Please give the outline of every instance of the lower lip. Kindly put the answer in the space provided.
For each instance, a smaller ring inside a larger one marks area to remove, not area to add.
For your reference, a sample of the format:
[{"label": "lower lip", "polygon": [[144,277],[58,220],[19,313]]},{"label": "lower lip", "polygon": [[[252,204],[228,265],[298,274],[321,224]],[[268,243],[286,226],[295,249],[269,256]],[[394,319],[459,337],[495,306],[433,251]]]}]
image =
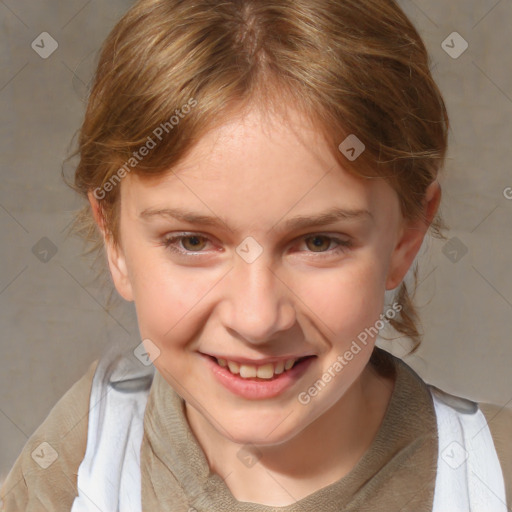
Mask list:
[{"label": "lower lip", "polygon": [[209,356],[201,354],[207,365],[209,366],[217,380],[231,392],[241,397],[254,400],[271,398],[280,394],[295,384],[301,376],[305,373],[315,357],[309,357],[301,361],[288,370],[280,374],[269,380],[249,379],[245,379],[237,375],[233,374],[226,368],[219,365]]}]

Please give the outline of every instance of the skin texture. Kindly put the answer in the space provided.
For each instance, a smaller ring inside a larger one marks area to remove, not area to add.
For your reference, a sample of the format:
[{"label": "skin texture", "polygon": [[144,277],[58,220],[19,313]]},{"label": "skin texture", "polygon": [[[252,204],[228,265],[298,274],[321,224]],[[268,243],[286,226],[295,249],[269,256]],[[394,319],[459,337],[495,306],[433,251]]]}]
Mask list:
[{"label": "skin texture", "polygon": [[[110,270],[118,292],[128,301],[135,301],[141,337],[152,341],[161,352],[153,364],[185,400],[187,419],[213,470],[221,476],[237,500],[276,506],[285,506],[347,475],[370,445],[382,421],[393,389],[393,382],[377,375],[368,363],[375,340],[370,341],[317,396],[304,406],[297,399],[345,352],[364,329],[374,325],[383,311],[385,290],[397,287],[411,265],[440,201],[440,187],[436,181],[428,189],[425,204],[426,221],[406,222],[401,216],[397,193],[382,179],[363,180],[340,168],[315,128],[290,107],[287,121],[276,115],[267,120],[257,108],[250,108],[207,134],[177,167],[162,177],[148,179],[129,174],[121,184],[120,232],[118,245],[105,237]],[[252,359],[311,354],[317,355],[305,374],[290,388],[273,399],[248,400],[233,394],[216,381],[199,352]],[[299,215],[310,217],[335,207],[370,212],[337,222],[291,230],[283,228],[286,220]],[[183,208],[222,220],[219,226],[184,222],[157,212],[168,208]],[[235,250],[250,235],[264,250],[254,262],[248,264]],[[180,255],[164,245],[166,238],[183,233],[200,234],[200,239],[175,240],[172,246],[190,254]],[[258,463],[249,468],[236,456],[243,445],[257,455]],[[351,242],[336,252],[337,243],[318,234]],[[89,195],[98,224],[102,226],[97,201]]]}]

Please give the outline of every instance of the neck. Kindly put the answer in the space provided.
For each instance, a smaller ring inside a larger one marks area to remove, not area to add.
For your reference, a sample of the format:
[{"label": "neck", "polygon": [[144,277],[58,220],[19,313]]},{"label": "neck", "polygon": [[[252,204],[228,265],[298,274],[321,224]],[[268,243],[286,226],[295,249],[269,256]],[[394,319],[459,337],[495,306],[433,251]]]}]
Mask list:
[{"label": "neck", "polygon": [[271,506],[286,506],[346,476],[354,467],[369,447],[377,432],[387,409],[394,385],[394,377],[382,377],[369,365],[338,402],[294,437],[280,444],[257,447],[261,458],[257,464],[245,468],[238,457],[241,445],[224,437],[192,407],[186,404],[186,413],[189,424],[206,456],[211,470],[222,477],[235,499]]}]

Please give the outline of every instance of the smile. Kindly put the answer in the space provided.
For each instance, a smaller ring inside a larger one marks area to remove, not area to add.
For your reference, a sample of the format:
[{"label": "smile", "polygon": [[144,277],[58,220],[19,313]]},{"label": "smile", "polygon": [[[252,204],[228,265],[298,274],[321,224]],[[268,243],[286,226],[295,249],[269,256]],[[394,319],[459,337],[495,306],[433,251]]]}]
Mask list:
[{"label": "smile", "polygon": [[275,397],[294,385],[306,371],[311,363],[315,360],[316,356],[311,355],[299,357],[261,361],[262,364],[248,364],[247,360],[243,362],[204,354],[200,354],[212,372],[215,379],[231,392],[246,399],[262,399]]},{"label": "smile", "polygon": [[220,358],[216,358],[217,363],[222,367],[228,368],[231,373],[246,379],[248,378],[271,379],[276,375],[279,375],[286,371],[290,370],[296,363],[306,358],[302,357],[300,358],[293,358],[283,361],[279,361],[275,363],[269,363],[259,366],[247,364],[240,364],[237,362]]}]

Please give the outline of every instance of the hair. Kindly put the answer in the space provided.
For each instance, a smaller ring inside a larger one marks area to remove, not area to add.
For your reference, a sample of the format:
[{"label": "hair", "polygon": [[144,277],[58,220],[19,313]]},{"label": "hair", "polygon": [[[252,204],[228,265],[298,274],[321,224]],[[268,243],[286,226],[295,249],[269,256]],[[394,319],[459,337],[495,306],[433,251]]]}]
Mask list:
[{"label": "hair", "polygon": [[[119,182],[128,172],[147,177],[168,173],[194,146],[204,134],[250,106],[259,105],[263,111],[285,115],[287,106],[293,105],[322,133],[338,163],[350,172],[365,178],[384,178],[396,191],[404,219],[419,219],[422,214],[426,189],[437,177],[445,161],[449,121],[443,98],[431,75],[429,56],[420,35],[394,0],[138,0],[118,23],[103,44],[78,140],[79,161],[73,187],[85,197],[92,191],[99,201],[104,234],[118,244]],[[412,300],[413,293],[403,281],[395,297],[403,309],[390,323],[400,333],[413,340],[415,350],[419,344],[418,315]],[[104,244],[88,202],[76,219],[75,228],[98,249]],[[351,133],[364,143],[365,151],[352,162],[337,147]],[[443,238],[444,222],[438,214],[430,226],[431,235]],[[139,159],[133,155],[140,150],[147,155]]]}]

